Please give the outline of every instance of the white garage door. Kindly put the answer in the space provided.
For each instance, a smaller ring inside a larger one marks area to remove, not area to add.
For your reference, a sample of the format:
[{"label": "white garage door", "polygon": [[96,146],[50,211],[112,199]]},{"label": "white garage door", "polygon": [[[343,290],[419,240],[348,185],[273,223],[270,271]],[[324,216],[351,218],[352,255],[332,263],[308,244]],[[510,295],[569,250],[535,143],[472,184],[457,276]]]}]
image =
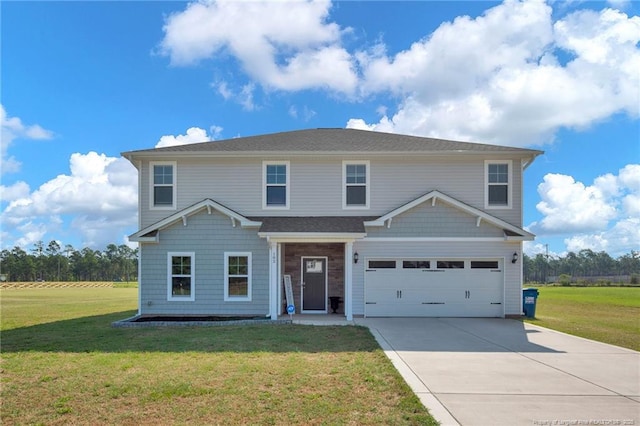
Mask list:
[{"label": "white garage door", "polygon": [[365,315],[371,317],[500,317],[504,315],[503,300],[504,288],[503,259],[450,259],[444,258],[406,259],[367,259],[365,274]]}]

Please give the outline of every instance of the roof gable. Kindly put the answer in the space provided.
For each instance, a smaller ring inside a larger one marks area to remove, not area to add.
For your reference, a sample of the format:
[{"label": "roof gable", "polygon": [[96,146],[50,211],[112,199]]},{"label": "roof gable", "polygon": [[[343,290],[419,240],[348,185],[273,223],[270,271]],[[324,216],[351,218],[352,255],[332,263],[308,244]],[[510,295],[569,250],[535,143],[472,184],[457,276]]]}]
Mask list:
[{"label": "roof gable", "polygon": [[235,227],[237,222],[242,227],[261,227],[261,222],[251,220],[215,201],[210,199],[205,200],[188,207],[169,216],[164,219],[149,226],[129,236],[129,241],[140,242],[158,242],[159,238],[159,231],[181,220],[185,223],[188,217],[206,209],[210,214],[215,210],[227,216],[231,219],[231,225]]},{"label": "roof gable", "polygon": [[484,221],[497,227],[502,228],[506,239],[515,240],[534,240],[534,235],[522,229],[472,206],[455,199],[437,190],[434,190],[409,202],[374,220],[365,222],[365,226],[390,226],[393,218],[422,204],[429,201],[434,205],[439,201],[446,203],[448,205],[477,218],[477,223],[479,227],[481,221]]}]

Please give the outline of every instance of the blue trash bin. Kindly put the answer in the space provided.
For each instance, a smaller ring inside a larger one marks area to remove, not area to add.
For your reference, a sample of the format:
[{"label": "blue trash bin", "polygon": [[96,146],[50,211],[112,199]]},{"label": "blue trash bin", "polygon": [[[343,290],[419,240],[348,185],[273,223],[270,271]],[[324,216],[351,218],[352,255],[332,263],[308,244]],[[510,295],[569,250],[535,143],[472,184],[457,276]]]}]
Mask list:
[{"label": "blue trash bin", "polygon": [[523,312],[526,317],[531,318],[535,317],[536,304],[539,293],[538,289],[534,288],[523,288]]}]

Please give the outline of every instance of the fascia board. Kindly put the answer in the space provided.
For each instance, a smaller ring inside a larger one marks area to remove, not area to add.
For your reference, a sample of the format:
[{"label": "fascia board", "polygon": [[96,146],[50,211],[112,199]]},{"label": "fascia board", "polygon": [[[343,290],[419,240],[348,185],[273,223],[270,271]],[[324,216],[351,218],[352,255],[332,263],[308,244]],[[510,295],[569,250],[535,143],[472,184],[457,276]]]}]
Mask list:
[{"label": "fascia board", "polygon": [[[496,156],[523,157],[524,152],[504,151],[484,151],[480,150],[474,151],[451,150],[443,151],[327,151],[320,150],[310,151],[287,151],[280,150],[276,151],[156,151],[126,152],[121,155],[131,161],[139,159],[145,159],[168,158],[174,159],[183,158],[229,158],[258,157],[267,158],[287,156],[304,157],[309,157],[326,156],[330,157],[339,156],[367,156],[371,157],[416,156],[440,157],[445,156],[463,156],[468,155],[473,156],[494,157]],[[542,153],[542,151],[528,151],[526,157],[530,156],[532,153],[536,156]]]},{"label": "fascia board", "polygon": [[258,236],[262,238],[266,238],[270,240],[310,240],[317,241],[321,240],[326,241],[342,241],[362,239],[366,236],[366,233],[332,233],[310,232],[306,233],[302,232],[258,232]]}]

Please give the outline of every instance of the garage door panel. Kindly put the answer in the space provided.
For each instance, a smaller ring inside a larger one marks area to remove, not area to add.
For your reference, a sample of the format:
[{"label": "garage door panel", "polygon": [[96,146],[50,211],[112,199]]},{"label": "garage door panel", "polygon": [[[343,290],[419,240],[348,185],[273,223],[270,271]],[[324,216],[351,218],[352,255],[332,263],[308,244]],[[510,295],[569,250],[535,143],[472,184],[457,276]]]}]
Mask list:
[{"label": "garage door panel", "polygon": [[503,303],[504,283],[504,274],[502,269],[498,268],[500,260],[475,260],[471,259],[438,261],[434,258],[430,263],[430,269],[422,268],[402,268],[407,262],[397,258],[395,262],[396,267],[382,270],[367,270],[365,274],[365,316],[445,316],[468,317],[501,317],[504,313]]},{"label": "garage door panel", "polygon": [[369,316],[384,317],[417,317],[428,316],[428,307],[424,305],[415,303],[406,303],[399,306],[395,303],[386,303],[366,304],[367,310]]},{"label": "garage door panel", "polygon": [[457,317],[501,317],[503,308],[501,303],[479,302],[472,303],[470,302],[449,302],[447,308],[447,312],[455,312]]}]

